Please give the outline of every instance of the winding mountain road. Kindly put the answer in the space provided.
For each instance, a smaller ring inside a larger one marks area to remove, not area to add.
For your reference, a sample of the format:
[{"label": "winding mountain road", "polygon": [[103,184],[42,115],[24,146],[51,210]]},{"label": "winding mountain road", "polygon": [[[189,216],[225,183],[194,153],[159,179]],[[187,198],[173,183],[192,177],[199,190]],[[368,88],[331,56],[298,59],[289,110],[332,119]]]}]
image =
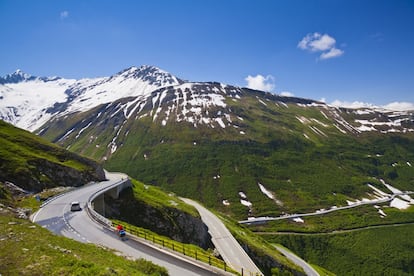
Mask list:
[{"label": "winding mountain road", "polygon": [[210,235],[212,236],[212,241],[220,253],[226,263],[234,269],[239,272],[243,271],[243,275],[264,275],[262,273],[236,240],[225,226],[218,217],[198,203],[192,200],[184,198],[180,198],[186,203],[194,206],[198,211],[204,223],[208,226]]},{"label": "winding mountain road", "polygon": [[[182,276],[199,275],[215,275],[226,274],[228,273],[219,271],[214,268],[201,264],[196,261],[192,262],[171,253],[155,247],[150,244],[138,242],[132,239],[121,241],[117,235],[111,230],[91,219],[87,212],[86,205],[91,195],[100,190],[110,187],[128,177],[124,174],[112,173],[107,173],[108,181],[86,185],[80,188],[57,197],[43,206],[40,210],[33,215],[32,221],[48,229],[58,235],[61,235],[81,242],[97,244],[121,252],[123,255],[134,258],[144,258],[166,268],[170,275]],[[83,210],[76,212],[70,212],[70,203],[74,201],[79,201]]]}]

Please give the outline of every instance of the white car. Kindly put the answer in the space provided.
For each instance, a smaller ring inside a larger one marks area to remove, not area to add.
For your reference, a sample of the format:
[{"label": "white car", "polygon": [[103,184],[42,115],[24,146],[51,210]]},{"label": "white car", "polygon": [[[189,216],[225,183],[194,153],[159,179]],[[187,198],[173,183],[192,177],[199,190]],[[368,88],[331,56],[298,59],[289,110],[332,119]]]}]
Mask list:
[{"label": "white car", "polygon": [[75,201],[71,203],[71,211],[80,211],[82,210],[80,206],[80,203],[76,201]]}]

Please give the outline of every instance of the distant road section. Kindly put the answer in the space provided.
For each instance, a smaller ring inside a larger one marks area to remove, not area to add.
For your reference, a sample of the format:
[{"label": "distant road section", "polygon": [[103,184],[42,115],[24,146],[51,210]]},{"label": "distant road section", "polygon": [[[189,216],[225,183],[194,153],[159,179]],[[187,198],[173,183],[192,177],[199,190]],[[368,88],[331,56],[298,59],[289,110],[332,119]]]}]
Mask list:
[{"label": "distant road section", "polygon": [[211,212],[198,203],[194,201],[189,199],[181,198],[182,200],[196,208],[200,214],[203,221],[208,227],[210,235],[212,236],[212,241],[215,246],[226,263],[235,270],[240,273],[243,269],[243,275],[264,275],[262,273],[226,227],[220,219]]},{"label": "distant road section", "polygon": [[[135,258],[144,258],[166,268],[171,276],[213,275],[228,274],[215,271],[211,271],[212,267],[205,267],[195,262],[188,261],[155,247],[150,244],[143,243],[130,239],[123,241],[111,230],[91,219],[86,210],[86,204],[91,195],[103,189],[116,185],[127,179],[127,175],[121,174],[107,173],[108,181],[86,185],[71,192],[62,195],[47,203],[32,217],[32,221],[48,229],[56,234],[68,237],[81,242],[98,244],[115,250],[122,253],[123,255]],[[70,211],[70,204],[75,201],[80,202],[82,210],[75,212]]]},{"label": "distant road section", "polygon": [[386,197],[378,199],[366,201],[357,202],[348,206],[334,207],[330,209],[323,210],[319,210],[315,212],[298,214],[284,215],[277,217],[263,217],[251,218],[244,220],[239,221],[240,224],[247,224],[264,223],[268,221],[280,220],[296,218],[304,217],[309,216],[317,216],[341,210],[349,209],[365,205],[372,205],[379,204],[391,201],[398,196],[406,196],[414,193],[413,192],[408,191],[404,192],[395,193],[391,195],[387,195]]},{"label": "distant road section", "polygon": [[283,253],[286,257],[297,265],[303,268],[305,272],[308,276],[319,276],[319,273],[310,265],[302,259],[293,253],[280,246],[274,245],[274,247],[278,249],[281,253]]}]

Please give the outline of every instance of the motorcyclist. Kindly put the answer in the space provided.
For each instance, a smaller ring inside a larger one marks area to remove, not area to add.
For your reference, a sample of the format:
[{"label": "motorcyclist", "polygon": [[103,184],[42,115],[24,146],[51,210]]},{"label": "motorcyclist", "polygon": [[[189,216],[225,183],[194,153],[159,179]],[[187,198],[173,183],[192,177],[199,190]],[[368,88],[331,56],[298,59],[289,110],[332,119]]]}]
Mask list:
[{"label": "motorcyclist", "polygon": [[126,233],[122,225],[119,224],[117,227],[117,231],[119,236],[122,238],[126,235]]}]

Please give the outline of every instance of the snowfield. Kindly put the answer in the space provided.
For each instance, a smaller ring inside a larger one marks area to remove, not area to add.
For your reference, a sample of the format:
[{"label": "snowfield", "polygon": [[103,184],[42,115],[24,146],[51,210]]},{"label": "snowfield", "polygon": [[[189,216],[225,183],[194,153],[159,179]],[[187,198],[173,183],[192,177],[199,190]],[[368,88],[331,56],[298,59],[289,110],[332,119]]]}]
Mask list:
[{"label": "snowfield", "polygon": [[53,114],[47,112],[48,109],[53,107],[55,103],[62,103],[67,100],[66,89],[75,82],[75,80],[59,79],[52,81],[45,81],[38,79],[32,81],[0,85],[0,116],[2,118],[18,127],[32,131],[39,128],[51,118]]},{"label": "snowfield", "polygon": [[391,207],[397,208],[401,210],[406,209],[410,207],[410,203],[406,201],[396,197],[397,198],[395,198],[391,201],[390,206]]}]

